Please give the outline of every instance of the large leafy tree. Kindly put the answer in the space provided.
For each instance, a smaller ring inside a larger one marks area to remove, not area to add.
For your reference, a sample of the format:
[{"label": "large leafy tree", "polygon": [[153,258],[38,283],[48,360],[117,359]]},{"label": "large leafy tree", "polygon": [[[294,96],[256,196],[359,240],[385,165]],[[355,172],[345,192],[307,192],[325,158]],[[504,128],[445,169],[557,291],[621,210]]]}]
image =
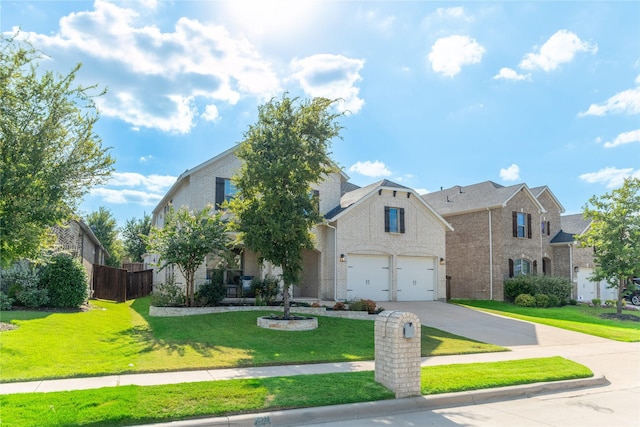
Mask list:
[{"label": "large leafy tree", "polygon": [[132,262],[143,262],[143,254],[147,253],[147,247],[146,238],[149,234],[151,227],[151,216],[145,213],[142,219],[132,218],[126,221],[125,225],[122,230],[122,234],[124,247],[125,255],[130,258]]},{"label": "large leafy tree", "polygon": [[106,265],[114,267],[120,267],[122,262],[123,250],[122,242],[119,237],[119,231],[117,223],[110,210],[101,206],[98,210],[90,213],[86,216],[85,221],[95,235],[108,252],[110,254],[105,261]]},{"label": "large leafy tree", "polygon": [[610,286],[618,289],[617,314],[621,315],[622,303],[625,287],[633,276],[640,274],[640,178],[629,178],[624,181],[623,186],[599,197],[593,196],[584,207],[584,218],[592,220],[591,226],[579,239],[583,246],[593,247],[595,267],[591,279],[596,281],[605,280]]},{"label": "large leafy tree", "polygon": [[30,45],[12,38],[0,36],[0,262],[5,265],[19,258],[35,258],[51,240],[50,227],[70,219],[81,198],[92,186],[103,183],[111,172],[114,161],[101,146],[101,140],[93,129],[98,117],[94,102],[95,86],[85,87],[73,85],[80,65],[76,66],[65,76],[38,69],[40,54]]},{"label": "large leafy tree", "polygon": [[259,120],[248,128],[236,154],[244,163],[234,180],[238,196],[230,201],[229,208],[235,215],[232,227],[239,232],[239,240],[248,248],[258,254],[260,261],[268,261],[282,269],[284,308],[284,318],[290,318],[289,287],[298,282],[303,268],[303,251],[313,248],[314,244],[311,229],[323,219],[318,212],[318,199],[312,195],[311,186],[336,169],[329,155],[330,141],[339,136],[341,128],[336,119],[342,114],[331,112],[332,100],[321,98],[304,101],[289,98],[285,95],[280,99],[274,99],[259,107]]},{"label": "large leafy tree", "polygon": [[195,274],[197,269],[201,266],[207,254],[222,255],[227,251],[228,238],[226,232],[226,224],[222,219],[221,213],[213,214],[213,206],[209,206],[198,212],[190,212],[185,206],[175,211],[172,207],[165,217],[164,227],[160,228],[152,227],[148,239],[148,248],[150,252],[159,254],[158,262],[161,270],[169,266],[177,265],[186,280],[186,297],[188,305],[192,306],[194,302]]}]

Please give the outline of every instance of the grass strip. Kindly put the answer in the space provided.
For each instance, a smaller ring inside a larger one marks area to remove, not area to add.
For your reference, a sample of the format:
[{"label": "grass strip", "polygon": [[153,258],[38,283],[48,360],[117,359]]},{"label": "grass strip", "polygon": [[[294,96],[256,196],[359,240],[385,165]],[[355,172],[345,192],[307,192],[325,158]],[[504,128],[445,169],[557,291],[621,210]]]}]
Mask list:
[{"label": "grass strip", "polygon": [[[3,426],[31,426],[100,425],[121,426],[157,422],[163,422],[198,417],[216,416],[382,400],[393,398],[393,393],[374,381],[374,371],[360,372],[204,382],[142,387],[130,386],[63,392],[18,394],[0,396],[2,415],[0,422]],[[553,357],[500,362],[463,364],[425,367],[421,369],[422,394],[433,394],[537,382],[589,377],[593,375],[588,368],[560,357]]]},{"label": "grass strip", "polygon": [[[57,313],[34,311],[10,311],[1,313],[2,321],[16,324],[18,329],[2,332],[0,343],[0,382],[133,373],[312,363],[374,360],[374,321],[319,317],[319,328],[312,331],[284,332],[259,328],[256,323],[257,316],[273,313],[253,311],[164,318],[148,317],[149,297],[136,300],[119,304],[103,301],[92,301],[96,308],[87,312],[69,313]],[[502,347],[471,340],[432,328],[422,327],[422,355],[426,356],[505,351]]]},{"label": "grass strip", "polygon": [[[483,300],[466,300],[461,299],[451,301],[457,304],[513,318],[547,325],[582,333],[623,342],[640,342],[640,322],[634,321],[627,321],[601,318],[599,314],[616,312],[615,308],[608,308],[592,307],[584,305],[544,308],[521,307],[506,302]],[[626,314],[635,314],[637,312],[625,311]]]}]

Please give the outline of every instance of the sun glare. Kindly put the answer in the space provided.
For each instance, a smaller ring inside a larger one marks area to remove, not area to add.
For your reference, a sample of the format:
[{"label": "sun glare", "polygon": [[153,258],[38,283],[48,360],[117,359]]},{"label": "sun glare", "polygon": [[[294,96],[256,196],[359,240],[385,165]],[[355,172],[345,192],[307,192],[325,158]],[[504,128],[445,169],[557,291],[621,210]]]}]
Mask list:
[{"label": "sun glare", "polygon": [[224,3],[226,13],[236,27],[251,36],[270,37],[279,37],[298,32],[311,25],[315,20],[314,14],[318,8],[318,2],[301,0],[294,1],[290,0],[237,0]]}]

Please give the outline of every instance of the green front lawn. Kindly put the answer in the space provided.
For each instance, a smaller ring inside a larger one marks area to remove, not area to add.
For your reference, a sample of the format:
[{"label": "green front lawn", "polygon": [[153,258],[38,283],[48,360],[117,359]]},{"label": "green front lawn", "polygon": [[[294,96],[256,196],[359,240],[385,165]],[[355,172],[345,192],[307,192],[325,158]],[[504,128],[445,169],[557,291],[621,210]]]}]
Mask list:
[{"label": "green front lawn", "polygon": [[[640,342],[640,322],[605,319],[601,318],[599,314],[616,312],[615,308],[607,308],[591,307],[584,305],[558,307],[552,308],[541,308],[521,307],[504,302],[484,300],[468,300],[459,299],[451,301],[454,303],[509,317],[547,325],[610,339],[625,342]],[[640,316],[639,312],[626,310],[622,313]]]},{"label": "green front lawn", "polygon": [[[0,381],[14,381],[143,372],[257,366],[286,364],[374,360],[374,321],[319,317],[319,329],[312,331],[287,332],[268,330],[257,327],[256,317],[272,312],[242,312],[166,318],[148,317],[149,297],[119,304],[103,301],[91,301],[95,308],[87,312],[71,313],[55,313],[32,311],[9,311],[0,313],[2,322],[11,322],[19,327],[15,330],[2,332],[0,343]],[[471,340],[431,328],[422,327],[422,356],[504,351],[501,347]]]},{"label": "green front lawn", "polygon": [[[374,371],[361,372],[205,382],[144,387],[129,386],[65,392],[20,394],[0,396],[2,411],[1,424],[6,426],[127,425],[169,421],[194,417],[217,416],[381,400],[393,398],[393,393],[374,381]],[[421,371],[422,394],[433,394],[538,382],[591,377],[591,371],[584,366],[559,357],[500,362],[464,364],[424,367]]]}]

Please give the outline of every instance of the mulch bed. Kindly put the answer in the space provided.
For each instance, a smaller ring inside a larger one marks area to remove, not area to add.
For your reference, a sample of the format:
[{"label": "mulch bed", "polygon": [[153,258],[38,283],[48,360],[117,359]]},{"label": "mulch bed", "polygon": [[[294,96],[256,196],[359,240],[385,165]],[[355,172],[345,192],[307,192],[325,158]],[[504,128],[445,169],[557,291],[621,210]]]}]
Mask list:
[{"label": "mulch bed", "polygon": [[635,315],[631,314],[624,314],[618,315],[615,313],[604,313],[599,315],[601,316],[599,317],[606,319],[616,320],[631,321],[639,322],[640,320],[640,316]]}]

